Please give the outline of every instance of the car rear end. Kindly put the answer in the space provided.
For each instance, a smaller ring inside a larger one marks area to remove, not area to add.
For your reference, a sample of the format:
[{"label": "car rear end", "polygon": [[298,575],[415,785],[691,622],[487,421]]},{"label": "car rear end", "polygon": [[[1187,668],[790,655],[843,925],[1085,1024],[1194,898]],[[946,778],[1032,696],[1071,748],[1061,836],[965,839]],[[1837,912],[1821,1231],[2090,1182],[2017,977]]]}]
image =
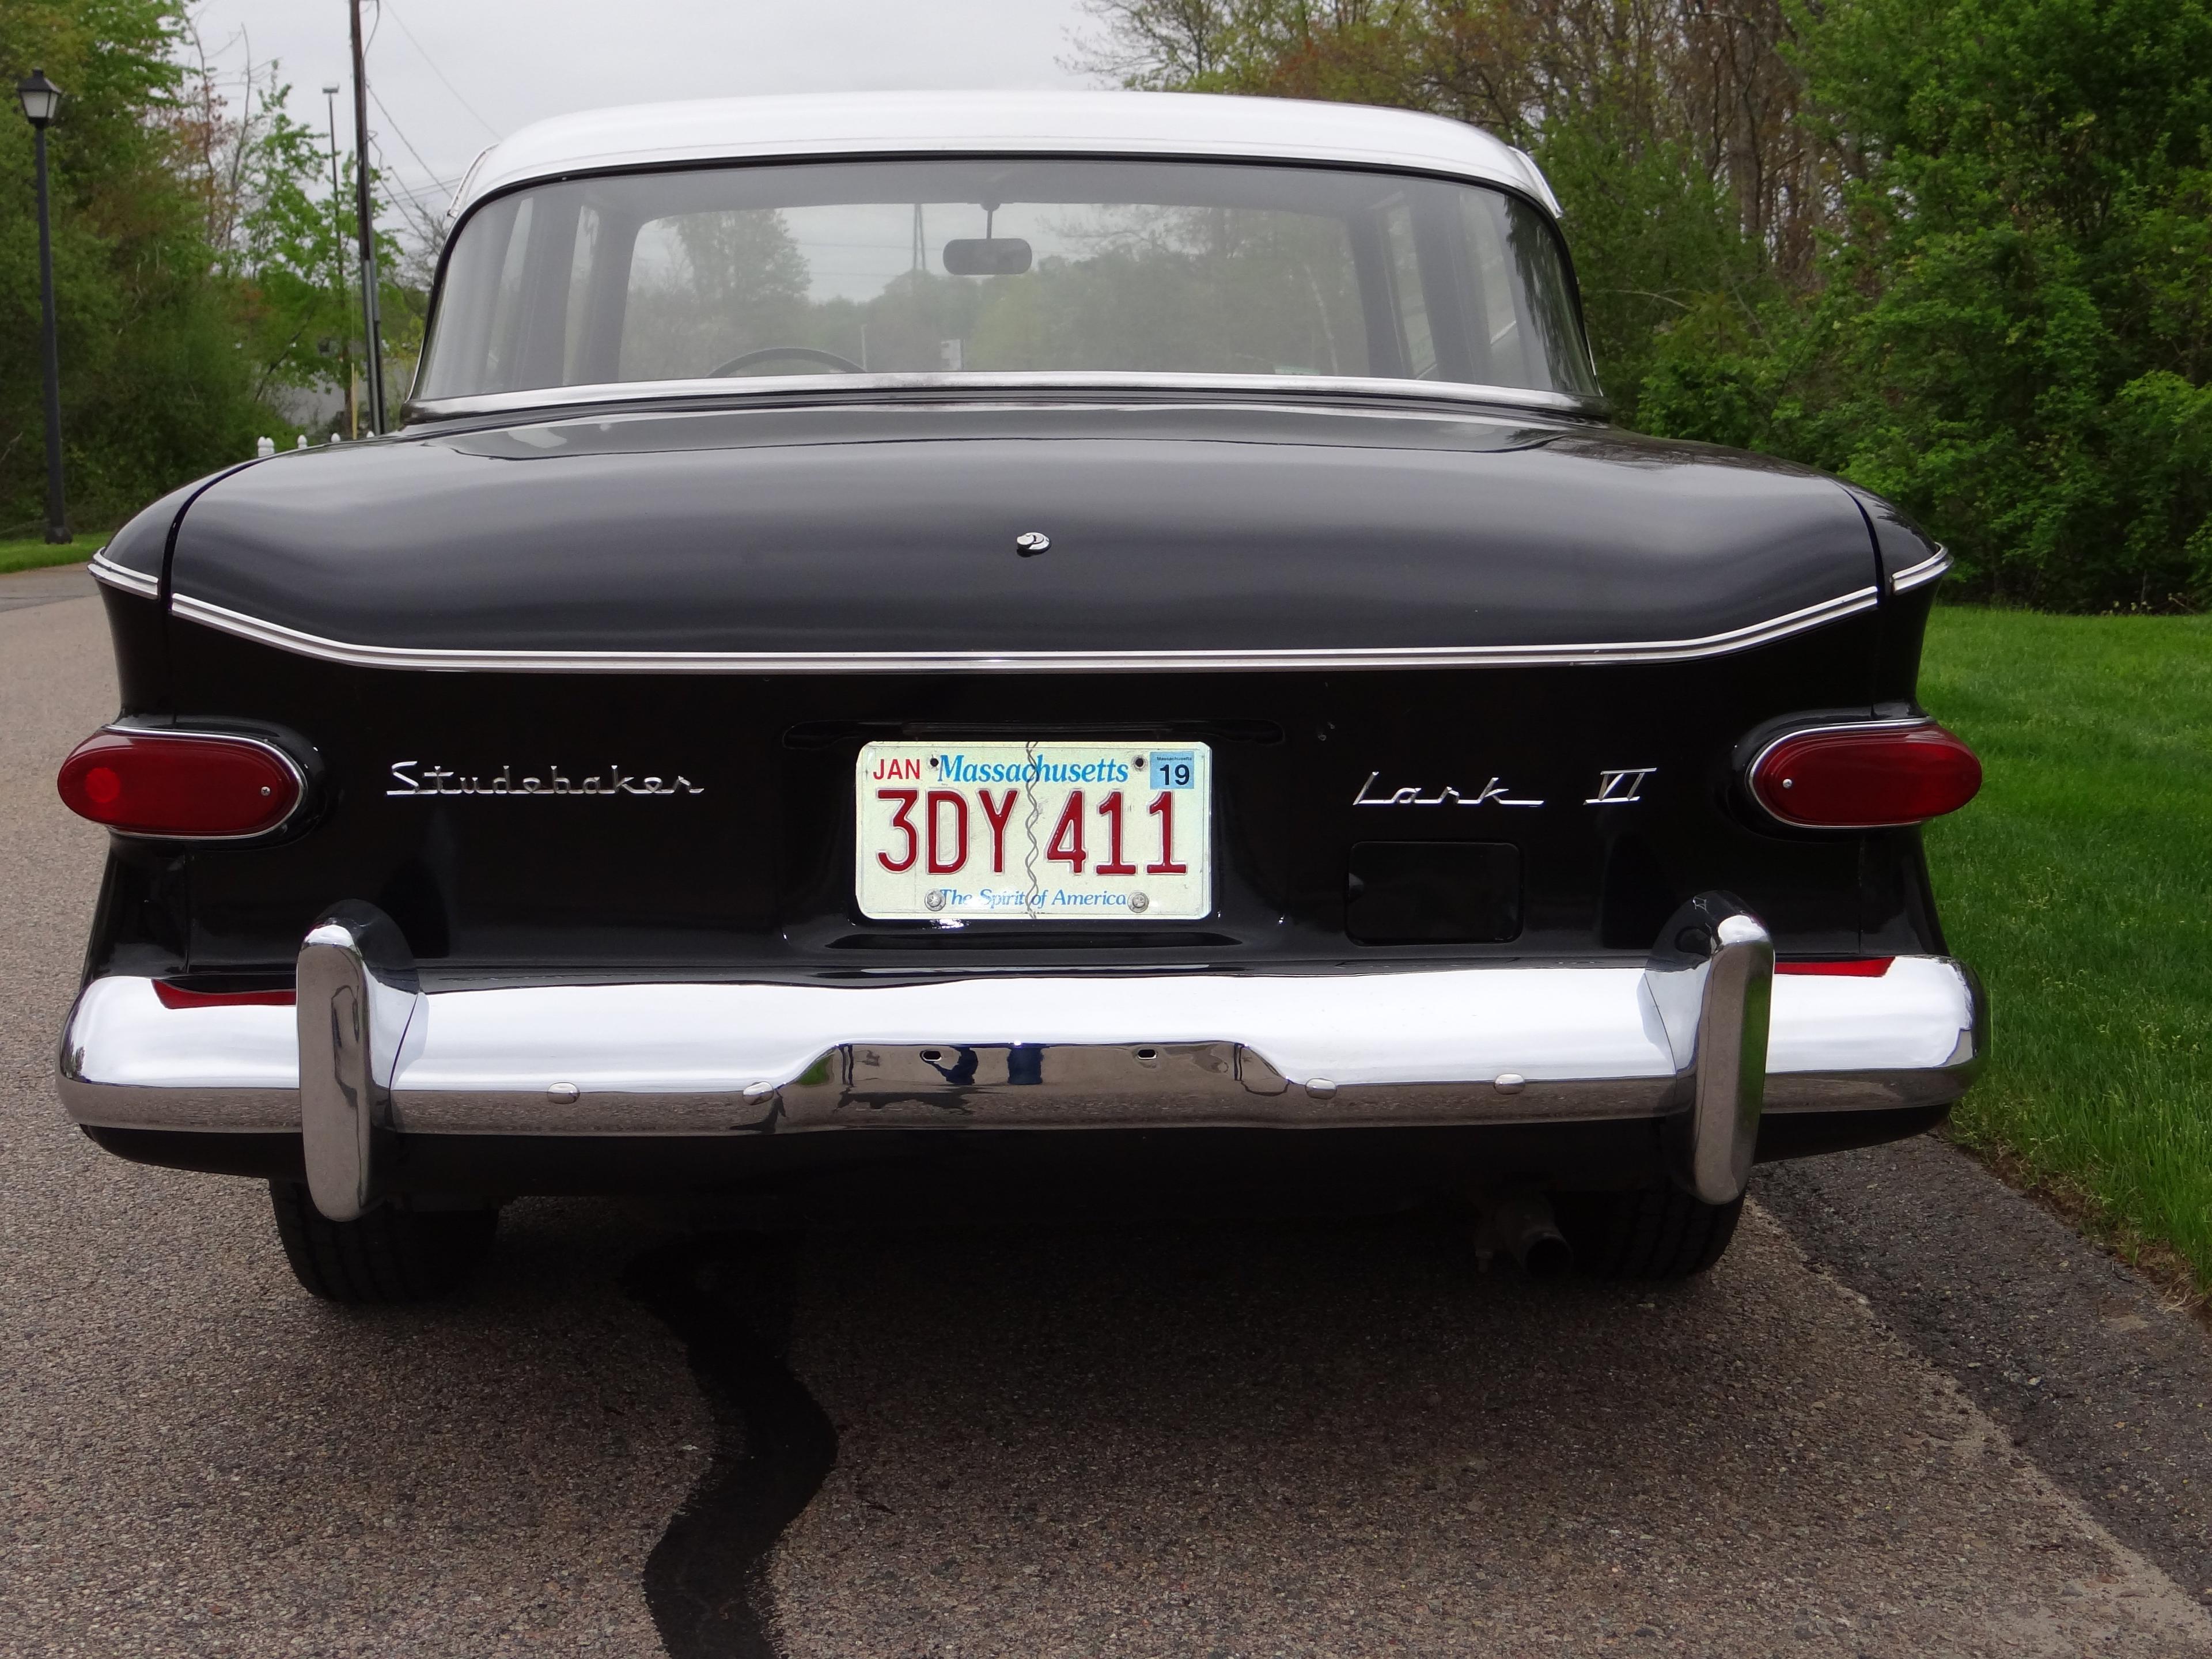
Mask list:
[{"label": "car rear end", "polygon": [[[851,472],[827,510],[798,490],[784,525],[764,484],[732,545],[690,540],[671,477],[640,481],[667,520],[644,573],[605,560],[518,580],[506,549],[465,555],[424,526],[357,615],[333,612],[327,586],[374,551],[341,543],[318,569],[276,546],[291,495],[312,511],[337,471],[450,465],[439,444],[270,463],[210,489],[175,528],[168,608],[105,562],[120,648],[141,652],[121,720],[70,763],[64,793],[118,830],[64,1088],[81,1119],[120,1151],[295,1166],[303,1119],[295,990],[305,940],[350,928],[345,991],[368,1021],[358,1097],[407,1153],[360,1152],[360,1201],[407,1182],[515,1188],[724,1181],[779,1167],[768,1146],[817,1129],[1559,1128],[1550,1142],[1507,1136],[1519,1172],[1553,1182],[1644,1176],[1668,1159],[1667,1124],[1695,1105],[1701,1012],[1722,921],[1740,915],[1780,963],[1754,1121],[1770,1155],[1920,1128],[1962,1087],[1979,1054],[1972,982],[1944,957],[1913,823],[1971,791],[1971,761],[1910,702],[1926,586],[1897,589],[1856,501],[1819,480],[1739,470],[1732,516],[1788,521],[1815,498],[1829,612],[1644,640],[1559,641],[1586,532],[1559,532],[1547,585],[1522,566],[1548,503],[1617,489],[1623,440],[1530,428],[1440,485],[1487,502],[1488,525],[1416,526],[1403,451],[1361,459],[1399,507],[1401,547],[1359,555],[1361,585],[1431,592],[1376,610],[1475,643],[1282,645],[1253,625],[1208,624],[1237,643],[1191,647],[1175,630],[1225,591],[1316,588],[1362,505],[1304,499],[1320,434],[1235,445],[1143,435],[1170,414],[1075,415],[1048,489],[884,546],[858,502],[870,487],[910,500],[881,436],[836,447]],[[905,441],[962,500],[1017,493],[1039,441],[994,439],[939,408]],[[703,422],[690,475],[720,489],[744,459],[722,416],[655,416],[662,453]],[[842,618],[840,652],[697,649],[684,616],[740,618],[720,645],[787,645],[810,607]],[[1250,472],[1244,510],[1214,522],[1173,523],[1176,473],[1221,479]],[[1686,563],[1667,574],[1729,624],[1777,586],[1771,568],[1739,595]],[[1152,472],[1151,538],[1114,524],[1127,447]],[[1271,597],[1307,641],[1356,625],[1329,598]],[[756,554],[806,541],[800,597],[775,594]],[[399,638],[473,627],[474,645],[346,641],[372,612]],[[962,615],[996,613],[998,633],[963,653],[943,649]],[[592,474],[609,534],[630,509],[609,473]],[[1571,620],[1616,635],[1633,617],[1589,611]],[[1030,522],[1054,524],[1048,551],[1016,546]],[[1741,1182],[1739,1127],[1720,1186]],[[1656,586],[1632,609],[1670,621]]]},{"label": "car rear end", "polygon": [[[1525,202],[1475,206],[1363,177],[1336,185],[1346,314],[1315,283],[1310,355],[1357,327],[1400,378],[895,371],[631,389],[586,383],[598,277],[544,312],[550,388],[422,402],[405,435],[252,464],[151,508],[99,561],[122,668],[122,714],[64,767],[64,798],[115,834],[84,987],[63,1042],[63,1098],[94,1139],[125,1157],[277,1181],[301,1227],[460,1212],[520,1192],[703,1189],[804,1195],[857,1177],[911,1198],[979,1151],[1162,1186],[1277,1165],[1401,1199],[1485,1194],[1524,1246],[1557,1193],[1600,1206],[1582,1235],[1619,1267],[1698,1266],[1719,1248],[1753,1162],[1912,1133],[1939,1118],[1981,1062],[1987,1022],[1972,975],[1945,954],[1916,826],[1971,796],[1979,769],[1914,702],[1920,635],[1942,556],[1876,501],[1773,462],[1617,433],[1568,379],[1452,397],[1420,376],[1473,361],[1437,296],[1551,228]],[[502,325],[505,272],[651,242],[609,195],[511,198],[471,325],[477,367],[530,361],[530,317]],[[966,184],[939,165],[902,178],[990,215],[959,255],[981,275],[888,283],[863,360],[918,294],[986,307],[1029,267],[1003,231],[1008,170]],[[1175,218],[1218,270],[1284,270],[1285,231],[1226,241],[1193,204],[1242,183],[1179,174]],[[853,187],[783,183],[791,208],[690,176],[632,215],[793,216]],[[1486,326],[1492,368],[1574,321],[1534,277]],[[1640,1214],[1686,1203],[1668,1261],[1623,1254]],[[966,351],[1030,337],[969,318]],[[1079,168],[1030,192],[1110,191]],[[1074,294],[1071,252],[1034,294]],[[451,270],[441,318],[478,279]],[[664,288],[627,299],[666,323]],[[845,328],[835,294],[806,316]]]}]

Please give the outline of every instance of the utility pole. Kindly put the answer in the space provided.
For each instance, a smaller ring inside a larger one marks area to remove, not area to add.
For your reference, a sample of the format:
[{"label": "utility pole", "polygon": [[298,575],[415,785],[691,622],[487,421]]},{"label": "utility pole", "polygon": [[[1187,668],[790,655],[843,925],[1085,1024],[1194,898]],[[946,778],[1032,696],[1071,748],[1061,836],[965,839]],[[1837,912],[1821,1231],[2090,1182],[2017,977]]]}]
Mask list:
[{"label": "utility pole", "polygon": [[347,301],[342,223],[338,216],[343,196],[340,172],[340,155],[335,135],[335,97],[342,88],[335,84],[324,87],[329,126],[331,187],[331,227],[332,231],[334,290],[340,330],[339,343],[343,381],[345,433],[349,440],[357,440],[359,430],[349,325],[346,320]]},{"label": "utility pole", "polygon": [[356,180],[359,256],[365,326],[365,375],[370,429],[380,434],[386,428],[378,307],[379,286],[370,194],[370,165],[367,118],[368,94],[360,0],[349,0],[356,147]]}]

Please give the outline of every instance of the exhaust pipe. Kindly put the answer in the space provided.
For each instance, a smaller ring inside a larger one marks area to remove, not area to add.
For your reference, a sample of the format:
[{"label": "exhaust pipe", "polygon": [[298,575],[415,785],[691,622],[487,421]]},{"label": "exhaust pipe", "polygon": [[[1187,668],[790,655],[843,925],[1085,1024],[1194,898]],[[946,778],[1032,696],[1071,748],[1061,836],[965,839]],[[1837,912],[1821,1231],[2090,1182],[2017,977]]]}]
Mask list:
[{"label": "exhaust pipe", "polygon": [[1522,1272],[1532,1278],[1547,1279],[1562,1277],[1571,1270],[1574,1260],[1573,1249],[1558,1226],[1549,1199],[1539,1191],[1522,1191],[1497,1196],[1485,1211],[1478,1247],[1479,1254],[1486,1259],[1501,1250],[1510,1254]]}]

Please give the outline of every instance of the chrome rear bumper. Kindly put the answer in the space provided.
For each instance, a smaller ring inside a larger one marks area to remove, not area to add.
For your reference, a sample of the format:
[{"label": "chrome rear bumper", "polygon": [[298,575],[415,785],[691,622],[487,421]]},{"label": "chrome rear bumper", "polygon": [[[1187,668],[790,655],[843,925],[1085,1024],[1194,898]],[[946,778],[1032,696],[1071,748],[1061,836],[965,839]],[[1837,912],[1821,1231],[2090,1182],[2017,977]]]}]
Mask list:
[{"label": "chrome rear bumper", "polygon": [[1985,1047],[1984,1016],[1972,976],[1947,957],[1898,957],[1880,978],[1774,976],[1765,930],[1738,908],[1709,899],[1702,923],[1711,953],[1625,965],[1559,965],[1283,975],[996,975],[913,984],[635,983],[420,992],[396,927],[364,905],[343,905],[307,938],[301,958],[298,1006],[167,1006],[148,978],[94,980],[79,996],[64,1036],[60,1094],[78,1123],[117,1128],[303,1132],[318,1195],[349,1182],[368,1201],[377,1134],[713,1135],[872,1127],[1312,1127],[1515,1123],[1654,1117],[1679,1120],[1677,1178],[1714,1202],[1741,1191],[1760,1111],[1880,1109],[1948,1103],[1971,1082]]}]

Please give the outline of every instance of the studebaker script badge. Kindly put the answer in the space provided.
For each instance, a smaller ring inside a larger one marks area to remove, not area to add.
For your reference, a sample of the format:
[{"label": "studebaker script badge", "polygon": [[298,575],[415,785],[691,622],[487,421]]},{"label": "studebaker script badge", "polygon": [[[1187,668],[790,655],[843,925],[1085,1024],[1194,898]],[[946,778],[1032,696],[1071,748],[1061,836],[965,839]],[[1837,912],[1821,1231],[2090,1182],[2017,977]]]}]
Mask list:
[{"label": "studebaker script badge", "polygon": [[390,775],[399,787],[385,790],[386,797],[482,795],[697,795],[705,790],[679,774],[672,781],[659,775],[632,775],[616,767],[573,779],[557,764],[542,775],[515,775],[511,766],[503,763],[496,775],[461,774],[451,769],[410,759],[390,763]]}]

